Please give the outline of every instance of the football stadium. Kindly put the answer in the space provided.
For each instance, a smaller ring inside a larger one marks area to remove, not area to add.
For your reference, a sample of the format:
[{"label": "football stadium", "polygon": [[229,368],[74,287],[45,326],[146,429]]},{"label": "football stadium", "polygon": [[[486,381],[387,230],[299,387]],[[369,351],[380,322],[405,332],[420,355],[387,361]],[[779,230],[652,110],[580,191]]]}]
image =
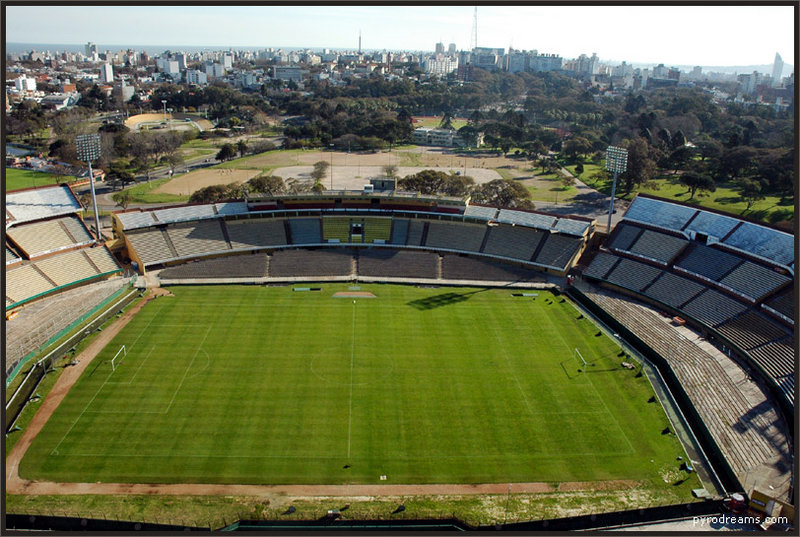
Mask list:
[{"label": "football stadium", "polygon": [[[6,493],[20,498],[80,494],[123,498],[135,495],[275,496],[259,517],[250,512],[224,521],[228,529],[271,526],[368,528],[509,529],[595,528],[733,509],[763,517],[794,517],[792,490],[795,387],[794,236],[722,213],[639,194],[610,233],[591,218],[485,206],[462,199],[395,192],[334,191],[116,211],[111,215],[113,238],[99,242],[81,218],[82,206],[68,185],[6,193]],[[87,529],[101,519],[116,529],[221,529],[202,520],[137,521],[90,510],[81,513],[53,511],[49,517],[75,517]],[[493,525],[468,525],[447,496],[496,499],[498,510]],[[536,493],[583,504],[583,509],[561,509],[561,516],[532,515],[522,504]],[[367,510],[367,499],[390,498],[395,511]],[[599,490],[624,498],[624,506],[603,504]],[[435,497],[444,503],[426,509],[418,499]]]}]

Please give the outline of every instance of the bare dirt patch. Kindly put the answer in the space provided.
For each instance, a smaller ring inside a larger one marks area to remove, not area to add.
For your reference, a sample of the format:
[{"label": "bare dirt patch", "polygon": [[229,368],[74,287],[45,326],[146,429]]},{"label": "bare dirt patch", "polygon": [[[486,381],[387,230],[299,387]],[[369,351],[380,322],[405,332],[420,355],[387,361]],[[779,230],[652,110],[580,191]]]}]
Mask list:
[{"label": "bare dirt patch", "polygon": [[351,291],[347,292],[338,292],[333,295],[334,298],[376,298],[376,295],[370,292],[358,291]]},{"label": "bare dirt patch", "polygon": [[194,192],[200,189],[208,186],[221,184],[225,185],[233,183],[245,182],[259,174],[259,170],[225,169],[217,169],[211,169],[197,170],[177,177],[153,190],[154,193],[163,193],[179,195],[190,195]]}]

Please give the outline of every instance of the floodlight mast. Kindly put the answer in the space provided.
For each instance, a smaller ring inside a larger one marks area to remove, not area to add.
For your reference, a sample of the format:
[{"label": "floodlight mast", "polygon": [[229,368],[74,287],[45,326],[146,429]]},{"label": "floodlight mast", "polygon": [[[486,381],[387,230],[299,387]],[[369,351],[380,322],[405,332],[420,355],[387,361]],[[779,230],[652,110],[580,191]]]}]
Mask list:
[{"label": "floodlight mast", "polygon": [[87,162],[88,166],[92,201],[95,221],[96,238],[96,242],[102,241],[101,229],[100,227],[93,172],[91,162],[99,157],[101,152],[100,134],[88,134],[86,135],[80,135],[76,137],[76,145],[78,157],[82,161]]},{"label": "floodlight mast", "polygon": [[612,216],[614,209],[615,195],[618,173],[626,171],[627,163],[627,150],[623,148],[608,146],[606,154],[606,170],[614,172],[607,228],[610,235],[611,227]]}]

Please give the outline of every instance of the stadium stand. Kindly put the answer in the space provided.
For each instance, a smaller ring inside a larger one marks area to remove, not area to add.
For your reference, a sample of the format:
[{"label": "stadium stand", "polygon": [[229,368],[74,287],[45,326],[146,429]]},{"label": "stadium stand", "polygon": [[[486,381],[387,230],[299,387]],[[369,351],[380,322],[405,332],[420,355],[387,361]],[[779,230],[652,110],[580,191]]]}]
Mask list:
[{"label": "stadium stand", "polygon": [[155,211],[145,211],[141,212],[137,211],[127,212],[116,213],[116,216],[122,225],[124,229],[129,231],[135,229],[154,225],[158,222],[155,218]]},{"label": "stadium stand", "polygon": [[220,278],[262,278],[268,275],[268,255],[263,253],[248,255],[237,255],[191,262],[172,267],[166,268],[160,271],[159,276],[161,280]]},{"label": "stadium stand", "polygon": [[84,254],[81,250],[74,250],[63,254],[47,258],[36,262],[36,266],[51,280],[58,286],[67,285],[83,279],[98,275],[96,268]]},{"label": "stadium stand", "polygon": [[632,245],[629,250],[631,253],[666,264],[676,257],[687,245],[687,240],[649,230],[645,230]]},{"label": "stadium stand", "polygon": [[781,390],[793,406],[795,397],[794,390],[794,375],[796,370],[795,357],[795,342],[793,336],[784,341],[772,342],[749,351],[750,356],[767,372],[774,377]]},{"label": "stadium stand", "polygon": [[494,207],[490,207],[475,205],[470,205],[466,207],[464,212],[464,216],[466,216],[483,219],[484,220],[493,220],[498,212],[498,209]]},{"label": "stadium stand", "polygon": [[689,273],[700,276],[711,281],[718,281],[743,261],[737,256],[706,246],[699,244],[695,244],[693,249],[682,259],[675,264],[676,269],[680,272],[680,268]]},{"label": "stadium stand", "polygon": [[272,219],[266,218],[264,219],[234,220],[225,222],[232,249],[237,250],[258,247],[279,246],[283,246],[287,244],[286,233],[284,223],[285,219]]},{"label": "stadium stand", "polygon": [[588,267],[584,270],[583,274],[586,276],[598,279],[604,280],[610,271],[621,258],[617,256],[603,252],[599,252],[594,257]]},{"label": "stadium stand", "polygon": [[182,257],[227,251],[231,248],[225,239],[219,220],[202,221],[186,224],[179,224],[167,227],[166,231],[179,256]]},{"label": "stadium stand", "polygon": [[731,235],[723,240],[723,244],[740,250],[787,267],[794,262],[794,241],[792,235],[744,221]]},{"label": "stadium stand", "polygon": [[395,218],[392,223],[390,240],[389,242],[394,245],[405,245],[408,237],[409,220],[405,219],[399,219]]},{"label": "stadium stand", "polygon": [[489,226],[488,237],[482,253],[491,255],[527,261],[531,259],[545,233],[537,230],[520,226],[499,225],[490,227]]},{"label": "stadium stand", "polygon": [[85,244],[94,241],[76,215],[33,222],[15,226],[7,230],[7,235],[29,258],[71,247],[77,244]]},{"label": "stadium stand", "polygon": [[82,208],[70,189],[66,185],[10,192],[6,194],[6,228],[11,224],[14,224],[79,212]]},{"label": "stadium stand", "polygon": [[6,245],[5,248],[6,261],[6,265],[19,261],[21,258],[13,251]]},{"label": "stadium stand", "polygon": [[640,196],[637,196],[633,201],[627,210],[624,217],[625,220],[638,222],[667,230],[677,231],[681,231],[693,216],[697,213],[697,209],[661,201]]},{"label": "stadium stand", "polygon": [[559,233],[581,237],[584,237],[589,229],[591,223],[583,221],[564,218],[559,218],[556,222],[552,230]]},{"label": "stadium stand", "polygon": [[430,221],[426,243],[427,247],[477,252],[480,250],[484,235],[486,231],[486,227],[482,225],[464,224],[452,222],[434,221]]},{"label": "stadium stand", "polygon": [[144,265],[150,265],[166,261],[175,257],[170,249],[160,228],[151,228],[144,231],[138,231],[125,234]]},{"label": "stadium stand", "polygon": [[323,238],[325,242],[337,242],[346,243],[350,242],[350,236],[351,218],[339,216],[325,216],[322,220]]},{"label": "stadium stand", "polygon": [[455,254],[447,254],[442,257],[442,278],[450,280],[470,280],[511,282],[518,281],[533,282],[545,282],[545,275],[541,272],[491,261]]},{"label": "stadium stand", "polygon": [[375,243],[376,241],[384,243],[389,242],[391,237],[392,221],[391,217],[368,217],[364,219],[364,243]]},{"label": "stadium stand", "polygon": [[32,264],[27,264],[19,267],[12,268],[6,271],[6,296],[16,303],[20,302],[37,295],[52,290],[55,286],[36,270]]},{"label": "stadium stand", "polygon": [[309,244],[322,244],[322,236],[321,223],[319,218],[291,218],[289,222],[292,240],[292,244],[300,245]]},{"label": "stadium stand", "polygon": [[437,277],[437,271],[439,260],[438,254],[430,252],[379,249],[361,250],[358,256],[358,276],[413,278],[428,278],[433,279]]},{"label": "stadium stand", "polygon": [[81,250],[95,266],[100,274],[103,274],[120,270],[119,266],[109,250],[107,248],[100,246],[102,247],[86,248]]},{"label": "stadium stand", "polygon": [[[701,210],[693,220],[686,226],[685,231],[690,232],[695,234],[700,233],[712,237],[718,241],[725,237],[741,222],[737,219]],[[690,238],[696,238],[691,235]]]},{"label": "stadium stand", "polygon": [[423,235],[425,224],[425,222],[421,220],[416,219],[414,220],[410,220],[408,225],[407,238],[406,245],[411,246],[420,246],[422,242]]},{"label": "stadium stand", "polygon": [[203,219],[215,216],[214,206],[209,204],[201,205],[190,205],[178,207],[155,210],[153,214],[159,223],[173,223]]},{"label": "stadium stand", "polygon": [[583,243],[583,239],[557,234],[551,233],[546,236],[544,244],[534,260],[534,262],[561,270],[566,270],[567,266],[578,252]]},{"label": "stadium stand", "polygon": [[354,264],[353,252],[345,249],[322,249],[318,250],[278,250],[273,253],[269,262],[269,277],[277,277],[340,276],[348,276],[353,274]]},{"label": "stadium stand", "polygon": [[711,327],[718,325],[745,311],[748,307],[712,289],[707,289],[701,293],[683,306],[682,310],[688,314]]},{"label": "stadium stand", "polygon": [[618,224],[607,243],[607,247],[612,250],[617,250],[628,251],[634,243],[644,231],[644,228],[627,223],[623,221]]},{"label": "stadium stand", "polygon": [[777,313],[793,323],[794,321],[794,302],[792,292],[790,289],[789,291],[778,295],[772,299],[767,301],[764,305],[766,307]]},{"label": "stadium stand", "polygon": [[644,291],[645,295],[677,309],[696,296],[706,288],[704,286],[686,278],[665,271],[648,287]]},{"label": "stadium stand", "polygon": [[786,284],[792,281],[792,279],[771,269],[762,266],[749,261],[745,261],[720,280],[720,284],[728,287],[756,301]]},{"label": "stadium stand", "polygon": [[498,222],[512,224],[519,224],[545,230],[550,230],[556,221],[556,217],[536,213],[532,213],[507,209],[500,209],[497,219]]},{"label": "stadium stand", "polygon": [[651,283],[657,277],[663,272],[660,269],[628,259],[623,258],[611,271],[605,278],[608,282],[633,291],[639,292]]},{"label": "stadium stand", "polygon": [[740,348],[747,351],[785,337],[790,334],[774,322],[755,311],[749,311],[718,326],[717,330]]},{"label": "stadium stand", "polygon": [[248,211],[247,202],[223,202],[221,203],[216,203],[214,206],[217,214],[223,216],[238,214],[246,214]]}]

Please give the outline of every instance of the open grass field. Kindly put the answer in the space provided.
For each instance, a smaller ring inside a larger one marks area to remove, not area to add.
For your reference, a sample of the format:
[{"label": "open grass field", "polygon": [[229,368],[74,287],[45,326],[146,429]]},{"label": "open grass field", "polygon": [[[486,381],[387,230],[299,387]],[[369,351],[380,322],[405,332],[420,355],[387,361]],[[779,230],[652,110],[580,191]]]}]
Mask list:
[{"label": "open grass field", "polygon": [[[347,484],[553,482],[631,480],[674,491],[698,483],[678,470],[677,456],[686,456],[675,436],[661,433],[670,424],[658,403],[647,403],[653,392],[646,378],[620,366],[619,348],[567,302],[540,290],[538,297],[512,297],[510,290],[361,285],[377,298],[335,298],[334,293],[349,290],[346,284],[324,284],[321,291],[295,292],[289,287],[221,286],[169,288],[175,296],[163,296],[147,305],[91,364],[30,447],[19,469],[22,478],[57,481],[157,483]],[[128,354],[112,369],[110,360],[124,343]],[[576,346],[591,366],[585,368],[572,351]]]},{"label": "open grass field", "polygon": [[5,183],[6,191],[11,191],[26,188],[37,187],[56,184],[60,182],[70,182],[75,180],[75,176],[60,176],[48,173],[36,171],[13,168],[5,168]]}]

